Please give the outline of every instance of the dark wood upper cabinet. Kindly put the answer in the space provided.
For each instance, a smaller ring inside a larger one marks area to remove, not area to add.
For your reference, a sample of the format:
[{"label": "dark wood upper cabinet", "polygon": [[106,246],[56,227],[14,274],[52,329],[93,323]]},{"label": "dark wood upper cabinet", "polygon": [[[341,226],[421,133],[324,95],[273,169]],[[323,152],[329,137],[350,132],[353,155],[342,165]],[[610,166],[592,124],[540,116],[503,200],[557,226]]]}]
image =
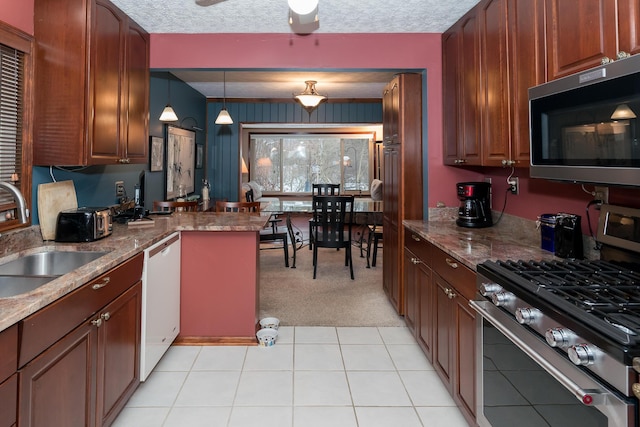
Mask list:
[{"label": "dark wood upper cabinet", "polygon": [[636,0],[546,0],[547,34],[547,80],[552,80],[600,65],[603,58],[615,59],[620,51],[632,54],[640,52],[639,35],[638,31],[640,8]]},{"label": "dark wood upper cabinet", "polygon": [[131,163],[145,163],[147,159],[149,76],[149,35],[108,0],[87,0],[76,2],[61,0],[36,0],[34,6],[34,32],[36,41],[34,143],[34,165],[85,165]]}]

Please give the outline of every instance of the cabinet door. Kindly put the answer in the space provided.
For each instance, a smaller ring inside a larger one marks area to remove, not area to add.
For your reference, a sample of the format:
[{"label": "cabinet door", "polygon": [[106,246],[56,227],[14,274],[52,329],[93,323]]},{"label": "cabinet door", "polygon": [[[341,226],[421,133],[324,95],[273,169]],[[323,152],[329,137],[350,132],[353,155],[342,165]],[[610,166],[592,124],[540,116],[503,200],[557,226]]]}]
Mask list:
[{"label": "cabinet door", "polygon": [[616,2],[612,0],[547,0],[546,7],[547,76],[547,80],[552,80],[599,65],[603,57],[609,57],[615,59],[617,52]]},{"label": "cabinet door", "polygon": [[528,167],[530,154],[529,143],[529,117],[528,88],[545,82],[544,29],[544,0],[509,0],[508,5],[509,26],[508,31],[509,68],[510,72],[509,87],[509,95],[511,102],[510,112],[511,116],[511,153],[510,160],[515,161],[514,166]]},{"label": "cabinet door", "polygon": [[105,425],[109,425],[115,418],[128,399],[132,395],[139,383],[139,368],[141,301],[141,280],[99,312],[99,317],[102,321],[99,329],[99,353],[97,381],[97,416]]},{"label": "cabinet door", "polygon": [[383,93],[383,139],[385,144],[395,144],[399,143],[399,121],[400,107],[399,78],[395,77],[391,82],[387,84]]},{"label": "cabinet door", "polygon": [[401,156],[398,147],[393,145],[385,145],[383,153],[384,162],[383,199],[384,211],[383,216],[393,227],[398,228],[400,205],[399,207],[401,171],[400,167]]},{"label": "cabinet door", "polygon": [[83,427],[95,425],[95,406],[96,394],[95,389],[97,357],[97,330],[91,321],[87,321],[55,344],[19,371],[19,426],[51,426],[54,419],[57,425],[69,427]]},{"label": "cabinet door", "polygon": [[435,293],[432,278],[431,269],[422,262],[417,267],[416,276],[418,289],[419,307],[417,338],[430,363],[433,359],[433,351],[434,343],[433,339],[434,331],[434,303]]},{"label": "cabinet door", "polygon": [[479,49],[477,17],[473,8],[471,12],[467,14],[461,25],[461,44],[460,71],[462,80],[459,95],[460,113],[460,131],[459,152],[463,165],[481,165],[480,141],[479,100]]},{"label": "cabinet door", "polygon": [[455,401],[462,410],[462,412],[468,420],[474,421],[476,409],[475,398],[476,392],[475,388],[476,382],[476,320],[475,313],[469,306],[469,301],[460,294],[456,294],[453,299],[454,323],[456,342],[454,346],[455,350],[455,380],[453,396]]},{"label": "cabinet door", "polygon": [[123,155],[127,163],[147,163],[148,133],[148,110],[150,82],[149,77],[149,35],[135,23],[129,21],[126,45],[126,97],[127,111],[125,128],[127,133],[124,139],[125,147]]},{"label": "cabinet door", "polygon": [[453,327],[453,307],[450,296],[451,288],[449,284],[437,274],[433,273],[433,277],[435,292],[434,317],[435,322],[434,329],[434,351],[433,364],[436,371],[439,375],[450,393],[453,394],[453,357],[454,352],[453,345],[455,341],[453,335],[455,331]]},{"label": "cabinet door", "polygon": [[618,6],[618,28],[619,50],[632,54],[640,53],[640,3],[636,0],[617,0]]},{"label": "cabinet door", "polygon": [[404,319],[407,326],[412,332],[414,336],[417,336],[419,321],[420,298],[419,293],[420,288],[419,283],[419,275],[418,266],[420,262],[419,258],[406,247],[404,249]]},{"label": "cabinet door", "polygon": [[393,225],[384,223],[384,241],[385,249],[383,252],[383,288],[392,304],[400,315],[404,314],[404,302],[399,281],[400,274],[399,273],[401,252],[400,252],[398,230]]},{"label": "cabinet door", "polygon": [[443,160],[444,164],[453,165],[457,164],[461,156],[458,151],[458,142],[461,137],[459,134],[460,120],[459,107],[459,93],[460,83],[459,72],[460,42],[461,36],[458,28],[454,27],[443,35],[443,116]]},{"label": "cabinet door", "polygon": [[15,373],[1,384],[0,382],[0,402],[3,402],[0,406],[0,427],[8,427],[15,426],[17,421],[17,407],[18,385],[18,374]]},{"label": "cabinet door", "polygon": [[94,23],[92,38],[92,99],[90,103],[93,117],[90,147],[90,156],[89,163],[94,164],[103,164],[110,159],[114,164],[121,158],[120,145],[123,130],[122,125],[126,122],[122,116],[126,111],[123,105],[122,89],[124,64],[124,56],[126,17],[108,1],[96,0]]},{"label": "cabinet door", "polygon": [[479,57],[480,63],[479,74],[481,81],[479,104],[481,122],[482,164],[486,166],[499,166],[511,157],[510,140],[509,97],[507,35],[507,0],[487,0],[481,4],[478,13],[480,45],[480,52]]}]

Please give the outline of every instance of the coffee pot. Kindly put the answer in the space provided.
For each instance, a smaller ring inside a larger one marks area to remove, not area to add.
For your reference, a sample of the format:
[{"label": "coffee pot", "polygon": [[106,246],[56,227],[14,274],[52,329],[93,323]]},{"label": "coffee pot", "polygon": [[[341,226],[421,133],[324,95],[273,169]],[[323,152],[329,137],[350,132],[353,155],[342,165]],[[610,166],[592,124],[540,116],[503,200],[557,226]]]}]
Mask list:
[{"label": "coffee pot", "polygon": [[493,225],[490,202],[491,184],[486,182],[464,182],[456,184],[457,196],[461,203],[458,212],[457,225],[463,227],[475,228],[488,227]]}]

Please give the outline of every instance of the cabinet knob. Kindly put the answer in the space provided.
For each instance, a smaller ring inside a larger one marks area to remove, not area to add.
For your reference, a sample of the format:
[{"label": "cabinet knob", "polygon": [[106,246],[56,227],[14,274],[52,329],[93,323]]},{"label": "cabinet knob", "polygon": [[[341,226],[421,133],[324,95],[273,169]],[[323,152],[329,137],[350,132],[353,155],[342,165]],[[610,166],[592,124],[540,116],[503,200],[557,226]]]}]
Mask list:
[{"label": "cabinet knob", "polygon": [[516,163],[516,161],[512,160],[503,159],[501,163],[502,163],[502,166],[514,166]]},{"label": "cabinet knob", "polygon": [[101,283],[97,283],[93,285],[92,284],[92,289],[95,290],[101,289],[102,288],[106,286],[110,281],[110,277],[104,277]]},{"label": "cabinet knob", "polygon": [[410,259],[413,264],[416,265],[421,263],[421,260],[417,258],[413,257]]},{"label": "cabinet knob", "polygon": [[103,320],[100,318],[93,320],[90,322],[95,326],[99,328],[102,324]]},{"label": "cabinet knob", "polygon": [[449,258],[446,258],[445,260],[447,264],[448,265],[452,268],[457,269],[458,267],[458,263],[453,260]]},{"label": "cabinet knob", "polygon": [[617,59],[623,59],[627,58],[631,56],[632,55],[628,53],[623,51],[619,51],[617,54]]},{"label": "cabinet knob", "polygon": [[448,288],[447,287],[444,291],[448,298],[451,299],[455,298],[457,296],[455,292],[452,290]]},{"label": "cabinet knob", "polygon": [[614,60],[608,57],[603,57],[601,60],[601,65],[605,65],[614,62]]},{"label": "cabinet knob", "polygon": [[414,234],[411,235],[411,236],[414,241],[419,242],[422,240],[417,236]]},{"label": "cabinet knob", "polygon": [[107,321],[110,319],[110,313],[108,312],[101,314],[101,316],[100,316],[102,320]]}]

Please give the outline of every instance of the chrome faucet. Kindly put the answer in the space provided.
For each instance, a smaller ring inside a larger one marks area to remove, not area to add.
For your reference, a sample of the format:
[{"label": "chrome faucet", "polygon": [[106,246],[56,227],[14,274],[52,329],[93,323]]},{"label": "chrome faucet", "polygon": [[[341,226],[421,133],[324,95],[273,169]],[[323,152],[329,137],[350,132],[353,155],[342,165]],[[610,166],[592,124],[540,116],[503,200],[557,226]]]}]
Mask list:
[{"label": "chrome faucet", "polygon": [[22,194],[19,189],[12,184],[5,182],[0,182],[0,188],[4,188],[12,194],[17,204],[18,218],[22,224],[26,224],[28,221],[29,213],[26,202]]}]

